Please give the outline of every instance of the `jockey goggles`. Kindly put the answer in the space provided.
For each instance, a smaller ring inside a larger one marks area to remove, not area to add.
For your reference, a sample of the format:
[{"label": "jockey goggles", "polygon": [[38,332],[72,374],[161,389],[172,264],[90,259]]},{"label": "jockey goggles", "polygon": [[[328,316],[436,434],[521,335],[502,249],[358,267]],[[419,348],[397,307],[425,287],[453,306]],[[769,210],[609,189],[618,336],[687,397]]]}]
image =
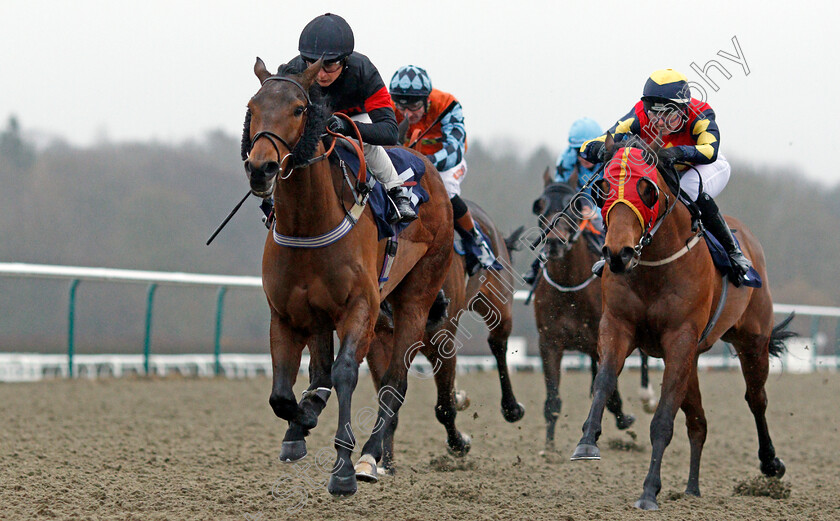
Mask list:
[{"label": "jockey goggles", "polygon": [[394,102],[397,108],[404,110],[413,111],[417,111],[424,107],[426,99],[409,100],[403,99],[394,99]]},{"label": "jockey goggles", "polygon": [[[343,60],[335,60],[337,61],[324,62],[322,65],[322,70],[327,73],[335,73],[343,67]],[[311,61],[305,58],[304,57],[304,61],[308,67],[315,63],[315,61]]]}]

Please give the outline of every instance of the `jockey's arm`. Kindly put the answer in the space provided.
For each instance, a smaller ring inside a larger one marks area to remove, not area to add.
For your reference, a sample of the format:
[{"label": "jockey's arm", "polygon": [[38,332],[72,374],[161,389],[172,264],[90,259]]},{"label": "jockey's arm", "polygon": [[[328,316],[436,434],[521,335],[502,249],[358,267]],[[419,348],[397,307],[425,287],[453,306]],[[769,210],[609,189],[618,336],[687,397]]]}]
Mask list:
[{"label": "jockey's arm", "polygon": [[464,159],[466,134],[462,109],[460,104],[458,102],[441,121],[441,133],[444,139],[442,148],[434,154],[427,156],[434,165],[438,171],[445,171],[455,167]]},{"label": "jockey's arm", "polygon": [[631,135],[641,135],[641,126],[636,116],[634,106],[625,116],[619,120],[606,132],[601,136],[585,142],[581,147],[581,156],[586,160],[595,163],[600,162],[598,158],[599,153],[603,147],[608,133],[613,135],[614,140],[618,142],[627,138]]},{"label": "jockey's arm", "polygon": [[696,116],[695,118],[688,122],[690,133],[695,142],[695,146],[681,146],[684,158],[684,161],[695,164],[712,164],[717,158],[720,140],[720,135],[718,127],[715,120],[715,115],[713,110],[709,108]]},{"label": "jockey's arm", "polygon": [[398,138],[398,129],[395,115],[387,89],[383,86],[365,101],[365,110],[370,117],[372,123],[357,123],[363,142],[374,145],[396,145]]}]

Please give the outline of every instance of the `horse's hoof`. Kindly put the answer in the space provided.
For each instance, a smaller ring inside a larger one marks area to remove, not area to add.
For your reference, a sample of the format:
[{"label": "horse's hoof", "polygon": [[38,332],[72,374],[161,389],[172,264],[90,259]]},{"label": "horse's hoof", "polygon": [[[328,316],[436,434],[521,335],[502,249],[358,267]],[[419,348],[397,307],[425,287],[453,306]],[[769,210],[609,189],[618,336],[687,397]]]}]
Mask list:
[{"label": "horse's hoof", "polygon": [[785,466],[783,462],[780,458],[776,457],[773,461],[768,464],[761,463],[761,469],[762,473],[769,477],[775,477],[781,479],[784,475],[786,471]]},{"label": "horse's hoof", "polygon": [[701,497],[701,493],[700,492],[699,487],[694,486],[690,486],[686,488],[685,493],[686,496]]},{"label": "horse's hoof", "polygon": [[462,457],[469,453],[471,446],[471,438],[468,434],[460,433],[460,443],[458,443],[453,447],[451,444],[447,449],[450,454],[457,457]]},{"label": "horse's hoof", "polygon": [[649,511],[660,510],[656,501],[644,498],[641,498],[635,502],[634,506],[639,509]]},{"label": "horse's hoof", "polygon": [[655,413],[658,403],[643,402],[643,409],[646,413],[651,414]]},{"label": "horse's hoof", "polygon": [[350,496],[356,493],[357,489],[357,482],[355,474],[352,474],[348,476],[339,476],[333,473],[330,477],[328,484],[328,490],[331,495],[338,497],[343,497]]},{"label": "horse's hoof", "polygon": [[462,390],[458,390],[454,392],[454,406],[456,411],[462,411],[467,409],[471,403],[466,391]]},{"label": "horse's hoof", "polygon": [[584,460],[600,460],[600,450],[595,444],[591,444],[579,443],[571,457],[571,461]]},{"label": "horse's hoof", "polygon": [[509,409],[502,406],[502,414],[504,418],[507,422],[512,423],[519,421],[523,417],[525,412],[525,408],[523,404],[517,402],[516,407]]},{"label": "horse's hoof", "polygon": [[307,455],[306,443],[305,440],[294,440],[290,441],[283,441],[279,458],[281,462],[292,462],[299,461]]},{"label": "horse's hoof", "polygon": [[360,458],[355,466],[355,476],[360,481],[371,483],[375,483],[379,481],[377,465],[375,459],[370,455],[366,454],[360,457]]},{"label": "horse's hoof", "polygon": [[633,425],[636,419],[634,415],[627,414],[616,418],[616,425],[619,430],[624,430],[628,428]]}]

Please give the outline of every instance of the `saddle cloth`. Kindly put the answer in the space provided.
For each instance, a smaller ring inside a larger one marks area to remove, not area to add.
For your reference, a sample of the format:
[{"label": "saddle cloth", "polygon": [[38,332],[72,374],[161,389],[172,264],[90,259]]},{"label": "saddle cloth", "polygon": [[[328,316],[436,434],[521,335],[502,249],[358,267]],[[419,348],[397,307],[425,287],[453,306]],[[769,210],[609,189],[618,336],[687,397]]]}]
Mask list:
[{"label": "saddle cloth", "polygon": [[[399,176],[409,187],[412,207],[417,211],[420,205],[429,200],[429,194],[420,186],[420,181],[425,173],[425,165],[422,160],[407,150],[398,148],[386,150]],[[368,184],[372,188],[368,203],[373,213],[377,227],[379,240],[398,235],[409,223],[390,224],[387,219],[391,209],[391,205],[384,187],[374,179],[368,170],[366,177]],[[353,177],[356,177],[359,169],[359,160],[355,153],[342,146],[336,146],[335,151],[341,159],[352,172]]]},{"label": "saddle cloth", "polygon": [[[725,250],[718,240],[707,230],[704,233],[704,237],[707,244],[713,261],[717,269],[723,274],[727,274],[730,281],[737,282],[737,277],[733,276],[731,272],[732,268],[729,258]],[[756,288],[761,287],[762,283],[761,278],[752,266],[743,278],[743,285]],[[733,236],[740,247],[735,230],[733,230]]]}]

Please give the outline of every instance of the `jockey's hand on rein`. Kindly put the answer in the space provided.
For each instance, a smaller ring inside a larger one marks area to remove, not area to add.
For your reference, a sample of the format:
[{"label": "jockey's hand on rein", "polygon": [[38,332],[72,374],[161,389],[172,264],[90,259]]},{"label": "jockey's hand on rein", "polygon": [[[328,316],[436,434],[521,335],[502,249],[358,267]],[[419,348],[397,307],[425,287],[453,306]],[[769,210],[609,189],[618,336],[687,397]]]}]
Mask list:
[{"label": "jockey's hand on rein", "polygon": [[348,122],[337,115],[333,113],[328,120],[326,126],[332,132],[344,135],[348,135],[350,131],[350,127]]},{"label": "jockey's hand on rein", "polygon": [[673,167],[674,163],[680,161],[684,158],[684,154],[682,150],[679,146],[675,146],[660,150],[658,154],[659,161],[662,161],[663,166],[670,168]]}]

